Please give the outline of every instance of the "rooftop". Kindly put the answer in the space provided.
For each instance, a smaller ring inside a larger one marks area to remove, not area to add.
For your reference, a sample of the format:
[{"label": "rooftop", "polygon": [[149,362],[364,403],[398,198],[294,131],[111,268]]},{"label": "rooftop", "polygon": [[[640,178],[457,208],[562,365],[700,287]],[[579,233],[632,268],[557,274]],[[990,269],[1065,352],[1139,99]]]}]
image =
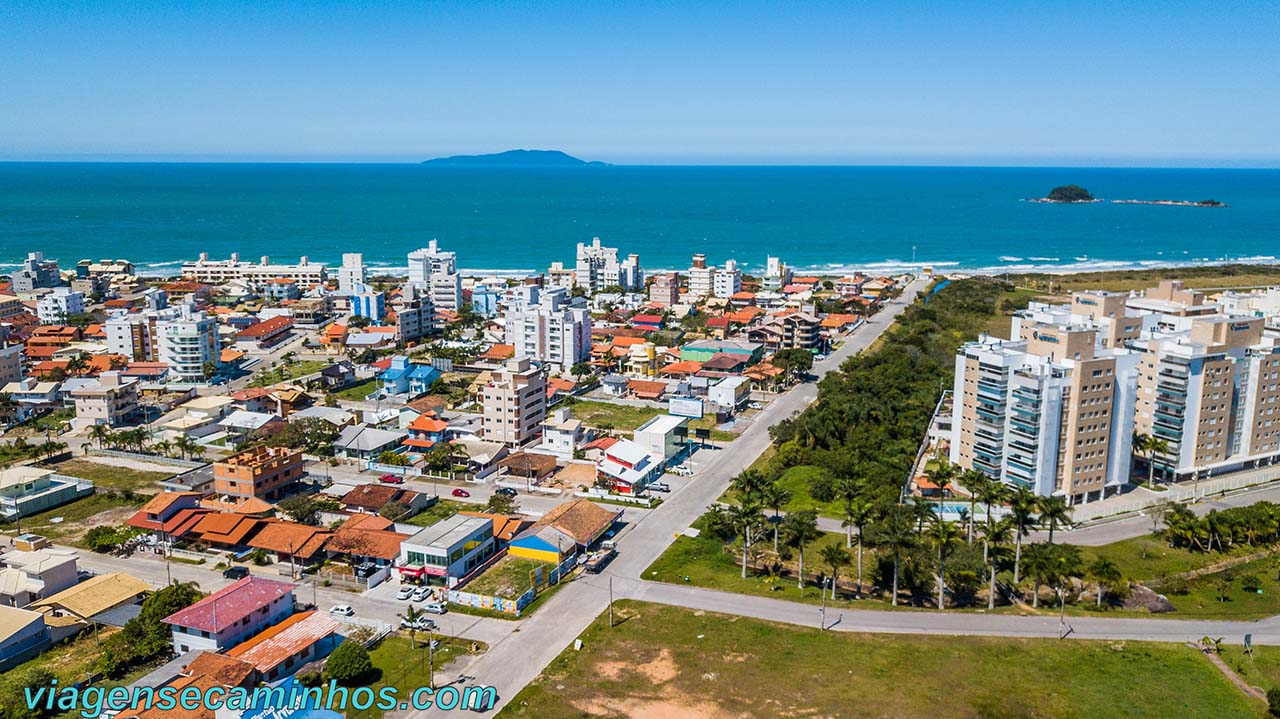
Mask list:
[{"label": "rooftop", "polygon": [[465,516],[458,514],[443,520],[429,527],[424,528],[407,539],[404,543],[420,546],[432,546],[447,549],[466,539],[483,527],[491,525],[489,520],[476,517]]},{"label": "rooftop", "polygon": [[215,633],[232,626],[253,612],[270,605],[274,601],[290,594],[298,585],[252,576],[248,576],[165,618],[163,622],[193,629]]},{"label": "rooftop", "polygon": [[261,632],[247,641],[228,650],[226,655],[252,664],[260,673],[266,673],[291,657],[297,656],[305,649],[325,639],[337,630],[339,623],[318,611],[308,611],[292,615],[280,623]]},{"label": "rooftop", "polygon": [[117,605],[139,597],[151,588],[147,582],[120,572],[116,572],[93,577],[74,586],[32,604],[32,608],[56,608],[64,610],[82,619],[90,618]]}]

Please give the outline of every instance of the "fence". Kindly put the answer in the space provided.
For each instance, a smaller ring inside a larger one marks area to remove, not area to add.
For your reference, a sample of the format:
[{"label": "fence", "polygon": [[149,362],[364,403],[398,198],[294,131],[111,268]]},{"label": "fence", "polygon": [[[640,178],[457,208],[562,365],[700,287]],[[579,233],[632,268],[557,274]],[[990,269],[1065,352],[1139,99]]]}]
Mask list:
[{"label": "fence", "polygon": [[1228,477],[1209,480],[1200,480],[1199,484],[1173,486],[1145,497],[1122,501],[1114,499],[1076,505],[1075,511],[1076,521],[1085,521],[1112,516],[1139,512],[1167,502],[1192,502],[1205,497],[1226,494],[1247,488],[1280,481],[1280,465],[1263,471],[1251,473],[1246,476]]},{"label": "fence", "polygon": [[586,491],[579,491],[574,493],[574,496],[611,501],[629,504],[633,504],[647,508],[653,507],[653,499],[649,497],[639,497],[628,495],[612,494],[597,488],[591,488]]},{"label": "fence", "polygon": [[[534,585],[514,600],[452,589],[448,591],[447,597],[449,602],[471,607],[506,613],[519,617],[524,609],[529,606],[543,589],[558,584],[576,565],[576,556],[570,556],[559,565],[554,567],[543,575],[540,568],[535,571]],[[480,574],[476,572],[473,576]]]},{"label": "fence", "polygon": [[162,455],[130,451],[89,447],[87,453],[91,455],[113,457],[127,459],[133,459],[158,464],[163,464],[192,469],[199,468],[205,466],[206,462],[169,457]]},{"label": "fence", "polygon": [[408,478],[418,478],[427,480],[456,481],[475,481],[472,474],[468,472],[460,472],[452,471],[447,474],[436,474],[419,467],[384,464],[370,459],[366,464],[366,470],[385,473]]}]

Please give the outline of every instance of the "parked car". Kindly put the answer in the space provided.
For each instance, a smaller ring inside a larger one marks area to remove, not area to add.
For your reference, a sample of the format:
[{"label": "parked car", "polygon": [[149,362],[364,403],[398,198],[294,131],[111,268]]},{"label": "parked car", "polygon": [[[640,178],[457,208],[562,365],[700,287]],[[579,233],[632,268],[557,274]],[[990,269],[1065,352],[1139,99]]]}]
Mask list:
[{"label": "parked car", "polygon": [[94,571],[87,569],[81,569],[77,571],[77,581],[84,581],[97,575]]},{"label": "parked car", "polygon": [[422,606],[422,610],[429,613],[441,615],[445,614],[448,610],[446,604],[441,602],[429,602],[431,603],[426,603]]},{"label": "parked car", "polygon": [[406,585],[401,586],[396,595],[396,600],[405,600],[410,599],[414,592],[414,587]]},{"label": "parked car", "polygon": [[452,492],[452,496],[457,497],[464,497],[462,498],[470,497],[470,493],[462,488],[455,488]]},{"label": "parked car", "polygon": [[249,569],[242,566],[233,566],[223,570],[222,575],[225,578],[236,580],[242,579],[250,574]]},{"label": "parked car", "polygon": [[664,482],[653,482],[647,486],[649,490],[657,492],[669,493],[671,490],[670,486]]},{"label": "parked car", "polygon": [[753,410],[762,410],[764,406],[761,402],[750,402],[748,407]]},{"label": "parked car", "polygon": [[379,477],[379,481],[383,483],[398,484],[404,483],[404,478],[400,476],[392,474],[385,474]]},{"label": "parked car", "polygon": [[406,618],[400,618],[400,626],[403,628],[411,628],[423,631],[433,631],[437,629],[435,622],[428,618],[424,617],[418,617],[415,621],[411,622]]},{"label": "parked car", "polygon": [[430,587],[423,586],[415,589],[412,594],[412,600],[418,602],[424,601],[427,597],[431,595],[432,591]]},{"label": "parked car", "polygon": [[691,468],[686,465],[679,465],[671,469],[671,472],[679,476],[691,476],[693,473]]},{"label": "parked car", "polygon": [[495,490],[495,494],[511,497],[517,496],[517,492],[515,489],[508,487],[500,487]]},{"label": "parked car", "polygon": [[329,611],[330,615],[347,616],[349,617],[354,615],[354,611],[352,607],[348,605],[334,605]]}]

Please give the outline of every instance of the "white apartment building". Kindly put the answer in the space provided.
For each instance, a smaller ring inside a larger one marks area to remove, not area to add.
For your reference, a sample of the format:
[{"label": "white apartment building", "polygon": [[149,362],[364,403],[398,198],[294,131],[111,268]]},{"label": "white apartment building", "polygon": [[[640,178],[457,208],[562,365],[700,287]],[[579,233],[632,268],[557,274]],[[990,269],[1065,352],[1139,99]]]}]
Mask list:
[{"label": "white apartment building", "polygon": [[24,348],[22,344],[16,344],[5,346],[0,342],[0,387],[21,381],[23,377]]},{"label": "white apartment building", "polygon": [[408,283],[429,297],[434,308],[440,310],[457,311],[462,305],[461,277],[457,270],[456,253],[439,250],[438,240],[432,239],[426,248],[421,248],[408,254],[409,276]]},{"label": "white apartment building", "polygon": [[622,287],[624,291],[638,291],[644,288],[644,276],[637,254],[630,254],[620,263],[618,249],[602,246],[600,238],[594,237],[591,244],[577,243],[575,279],[576,286],[582,287],[590,293],[600,292],[607,287],[615,285]]},{"label": "white apartment building", "polygon": [[306,287],[327,281],[327,265],[323,263],[313,263],[304,255],[297,264],[272,264],[269,257],[263,255],[257,263],[241,261],[238,253],[232,253],[229,260],[210,260],[207,253],[200,253],[198,261],[183,263],[182,274],[185,278],[213,285],[221,285],[234,280],[241,280],[254,284],[262,284],[277,278],[292,279]]},{"label": "white apartment building", "polygon": [[574,269],[566,268],[563,262],[556,261],[551,264],[547,272],[545,285],[550,288],[559,287],[571,290],[575,285],[575,279],[576,273]]},{"label": "white apartment building", "polygon": [[560,372],[568,372],[574,364],[590,359],[592,322],[588,310],[579,303],[571,302],[568,291],[563,288],[544,289],[534,285],[520,285],[508,292],[504,317],[504,341],[514,346],[516,356],[525,356],[536,362],[555,366]]},{"label": "white apartment building", "polygon": [[505,362],[500,369],[491,372],[489,382],[483,387],[482,402],[483,409],[482,430],[484,440],[512,446],[521,446],[537,437],[546,415],[546,383],[541,370],[534,366],[530,358],[518,355]]},{"label": "white apartment building", "polygon": [[679,303],[679,279],[675,273],[663,273],[654,277],[649,287],[649,301],[665,307],[669,307]]},{"label": "white apartment building", "polygon": [[792,278],[792,270],[777,257],[769,256],[766,263],[766,269],[761,281],[761,289],[767,291],[778,291],[790,283]]},{"label": "white apartment building", "polygon": [[742,289],[742,275],[735,260],[731,259],[726,261],[724,268],[715,268],[713,279],[713,293],[715,297],[728,298]]},{"label": "white apartment building", "polygon": [[83,293],[72,291],[69,287],[60,286],[41,296],[37,303],[37,316],[42,324],[64,324],[69,316],[83,313],[85,309]]},{"label": "white apartment building", "polygon": [[342,263],[338,270],[338,293],[345,296],[357,294],[360,288],[367,283],[367,272],[363,262],[362,253],[343,253],[342,258]]},{"label": "white apartment building", "polygon": [[696,300],[712,296],[714,284],[715,268],[707,266],[705,254],[697,253],[693,255],[691,266],[687,272],[688,282],[688,294],[690,298]]},{"label": "white apartment building", "polygon": [[109,352],[126,356],[131,361],[161,362],[168,366],[171,380],[181,382],[200,382],[205,380],[205,365],[211,363],[217,367],[220,363],[220,348],[218,343],[216,321],[205,313],[195,309],[195,305],[188,303],[163,309],[138,313],[118,313],[109,318],[104,326]]},{"label": "white apartment building", "polygon": [[139,383],[136,378],[124,377],[117,371],[102,372],[94,382],[72,390],[71,395],[74,401],[77,425],[83,427],[98,424],[116,426],[124,423],[139,410]]}]

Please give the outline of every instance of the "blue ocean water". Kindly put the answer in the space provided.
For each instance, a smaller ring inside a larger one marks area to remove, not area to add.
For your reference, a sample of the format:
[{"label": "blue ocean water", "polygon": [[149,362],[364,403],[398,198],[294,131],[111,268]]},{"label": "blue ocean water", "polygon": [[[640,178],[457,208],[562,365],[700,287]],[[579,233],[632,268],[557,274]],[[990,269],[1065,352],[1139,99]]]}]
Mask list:
[{"label": "blue ocean water", "polygon": [[[1280,170],[885,167],[615,167],[583,169],[442,169],[390,164],[212,164],[0,163],[0,270],[37,249],[69,266],[81,258],[129,258],[153,273],[167,272],[204,251],[218,259],[237,251],[246,259],[268,254],[274,261],[294,261],[299,255],[335,263],[342,252],[361,251],[371,266],[404,267],[404,255],[433,237],[459,254],[459,265],[470,270],[542,270],[554,259],[572,263],[575,244],[599,236],[608,245],[639,254],[646,268],[685,268],[692,252],[704,252],[714,264],[732,257],[750,269],[761,267],[770,253],[801,269],[834,272],[847,268],[895,269],[915,264],[995,271],[1039,268],[1088,269],[1233,260],[1270,261],[1280,252]],[[1082,185],[1102,199],[1221,200],[1228,208],[1203,208],[1100,203],[1068,206],[1024,202],[1067,182]]]}]

